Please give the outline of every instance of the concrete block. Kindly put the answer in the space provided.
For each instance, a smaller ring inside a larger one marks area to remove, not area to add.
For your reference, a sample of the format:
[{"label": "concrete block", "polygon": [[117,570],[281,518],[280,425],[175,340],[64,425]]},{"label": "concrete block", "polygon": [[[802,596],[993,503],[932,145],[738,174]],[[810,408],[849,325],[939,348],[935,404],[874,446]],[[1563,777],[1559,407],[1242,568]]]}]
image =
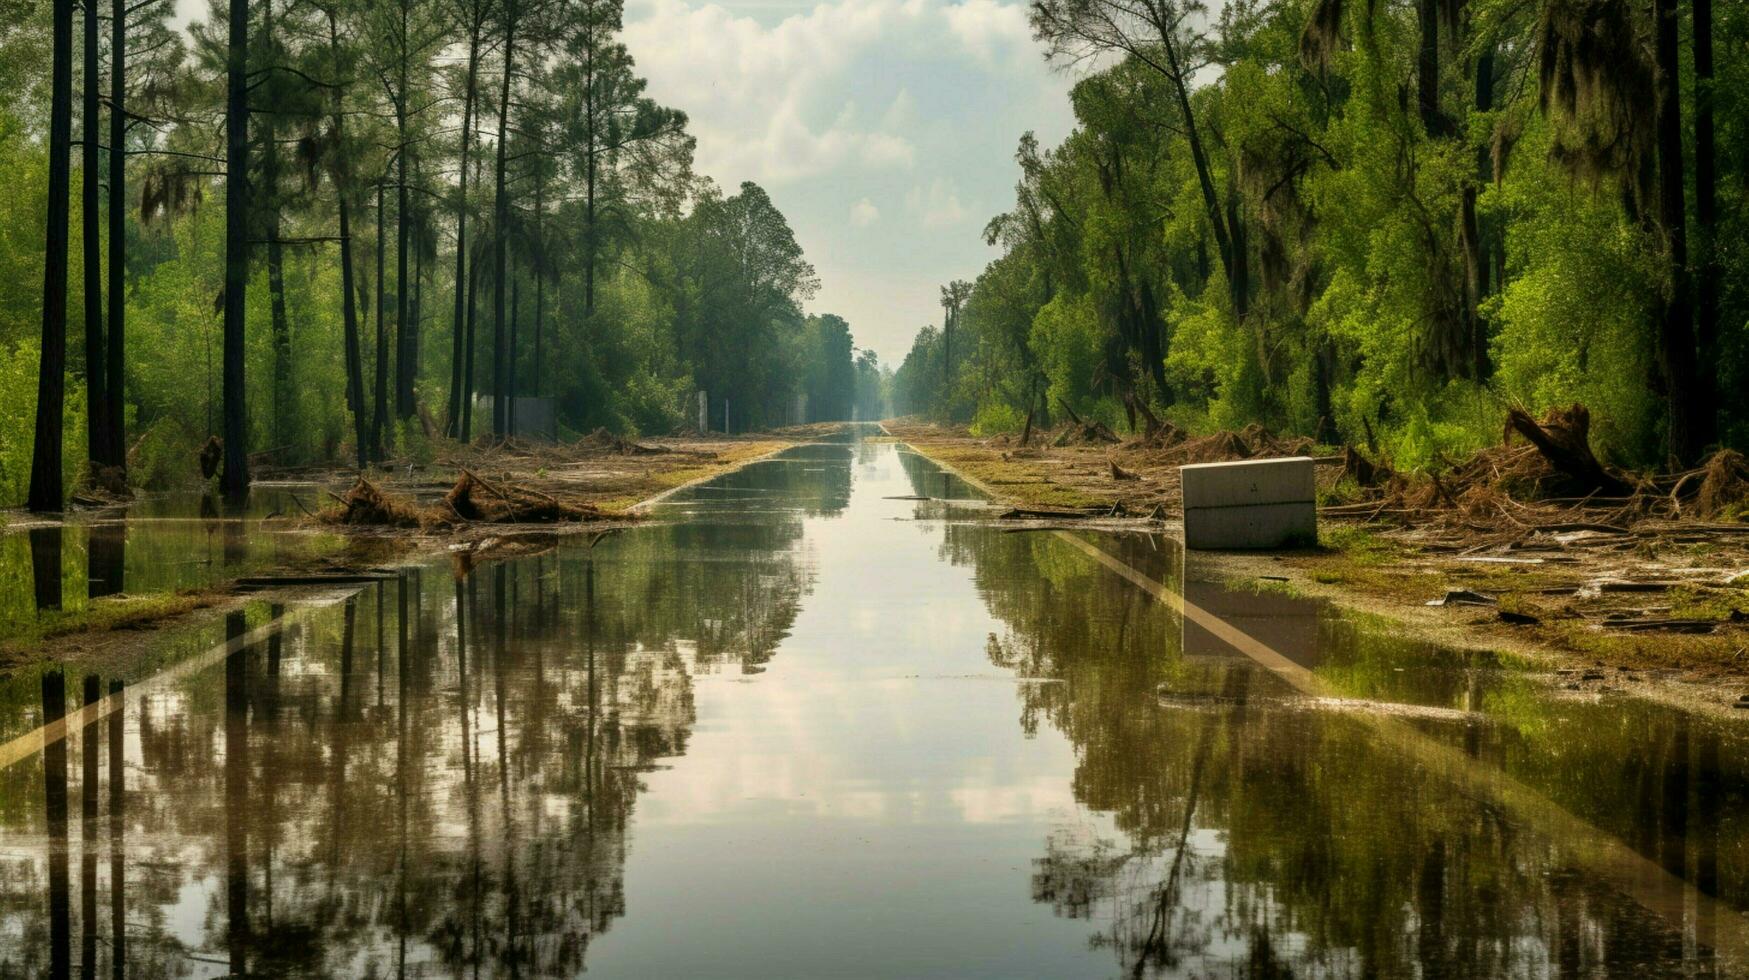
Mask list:
[{"label": "concrete block", "polygon": [[1316,494],[1312,459],[1306,457],[1188,465],[1180,468],[1187,547],[1195,549],[1267,549],[1315,544],[1316,540]]}]

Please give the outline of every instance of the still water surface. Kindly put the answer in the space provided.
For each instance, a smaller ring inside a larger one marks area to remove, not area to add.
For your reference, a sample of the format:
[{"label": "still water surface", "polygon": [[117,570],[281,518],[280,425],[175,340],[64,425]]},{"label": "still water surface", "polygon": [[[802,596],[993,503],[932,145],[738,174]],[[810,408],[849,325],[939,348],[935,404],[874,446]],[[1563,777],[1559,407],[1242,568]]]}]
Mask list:
[{"label": "still water surface", "polygon": [[[1016,533],[976,522],[971,492],[902,446],[859,442],[802,447],[667,501],[654,524],[457,577],[437,563],[310,607],[250,611],[226,625],[235,642],[167,679],[129,678],[117,711],[0,769],[0,977],[125,967],[129,976],[215,975],[736,977],[1471,976],[1735,976],[1748,969],[1749,847],[1744,729],[1624,698],[1571,695],[1490,655],[1442,651],[1376,634],[1309,602],[1200,583],[1168,538]],[[27,732],[44,719],[36,677],[11,680],[0,731]],[[1197,614],[1183,617],[1136,582],[1182,597]],[[66,703],[80,702],[82,677],[68,670]]]}]

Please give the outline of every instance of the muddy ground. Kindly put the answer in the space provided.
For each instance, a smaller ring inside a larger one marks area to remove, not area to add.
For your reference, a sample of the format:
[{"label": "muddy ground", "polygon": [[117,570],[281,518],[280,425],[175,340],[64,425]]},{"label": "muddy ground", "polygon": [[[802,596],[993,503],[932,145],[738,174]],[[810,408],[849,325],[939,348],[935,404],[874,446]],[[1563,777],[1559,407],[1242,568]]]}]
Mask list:
[{"label": "muddy ground", "polygon": [[[1322,596],[1345,606],[1389,617],[1443,642],[1508,649],[1545,660],[1583,686],[1633,672],[1719,683],[1734,698],[1749,664],[1749,521],[1717,515],[1704,519],[1658,500],[1654,506],[1594,498],[1552,503],[1521,503],[1496,494],[1481,507],[1473,497],[1405,507],[1401,494],[1373,493],[1358,502],[1342,457],[1304,441],[1280,440],[1258,431],[1174,441],[1062,438],[1061,430],[1037,435],[1023,448],[1014,437],[976,438],[963,429],[898,419],[885,424],[889,433],[1024,511],[1080,510],[1101,524],[1144,523],[1175,530],[1181,517],[1177,467],[1188,463],[1296,454],[1319,457],[1320,548],[1273,554],[1200,554],[1197,560],[1222,577]],[[1086,518],[1068,515],[1048,522],[1071,527]],[[1040,513],[1014,516],[1039,522]]]}]

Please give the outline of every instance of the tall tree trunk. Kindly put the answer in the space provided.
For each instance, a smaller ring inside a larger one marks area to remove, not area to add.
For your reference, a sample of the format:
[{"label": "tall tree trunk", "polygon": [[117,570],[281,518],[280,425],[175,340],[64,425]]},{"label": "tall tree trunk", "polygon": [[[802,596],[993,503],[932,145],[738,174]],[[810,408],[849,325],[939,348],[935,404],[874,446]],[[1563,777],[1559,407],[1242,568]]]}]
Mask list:
[{"label": "tall tree trunk", "polygon": [[1209,223],[1216,240],[1217,251],[1227,277],[1236,312],[1242,308],[1244,290],[1235,285],[1235,253],[1234,244],[1223,216],[1204,147],[1188,95],[1187,81],[1178,59],[1177,44],[1164,27],[1160,32],[1168,58],[1169,74],[1185,125],[1185,135],[1190,148]]},{"label": "tall tree trunk", "polygon": [[385,458],[383,433],[388,407],[387,401],[389,352],[385,320],[385,295],[384,291],[386,222],[385,215],[385,189],[387,173],[377,187],[376,224],[375,358],[374,401],[372,418],[371,455],[375,461]]},{"label": "tall tree trunk", "polygon": [[599,146],[597,120],[596,58],[601,47],[597,36],[598,22],[590,17],[584,26],[585,34],[582,45],[584,58],[582,93],[584,104],[584,219],[584,313],[586,320],[593,315],[595,297],[595,271],[598,241],[596,203]]},{"label": "tall tree trunk", "polygon": [[110,441],[107,429],[106,357],[104,349],[102,297],[102,256],[100,198],[99,34],[97,5],[91,0],[84,0],[81,148],[82,206],[82,264],[85,330],[84,354],[87,389],[87,458],[93,469],[103,461],[103,447]]},{"label": "tall tree trunk", "polygon": [[1714,69],[1712,0],[1692,0],[1695,85],[1694,104],[1695,109],[1696,255],[1697,344],[1700,367],[1701,405],[1698,412],[1696,442],[1703,446],[1717,441],[1720,401],[1718,340],[1720,313],[1720,289],[1717,247],[1716,141],[1713,99]]},{"label": "tall tree trunk", "polygon": [[[265,117],[262,150],[262,181],[265,191],[268,281],[270,295],[272,348],[274,353],[272,383],[272,446],[283,446],[287,423],[285,416],[292,392],[292,355],[285,295],[283,246],[281,242],[281,218],[279,194],[279,166],[276,115],[270,112]],[[263,39],[267,51],[273,51],[274,15],[271,0],[264,3],[264,26]]]},{"label": "tall tree trunk", "polygon": [[585,318],[591,317],[594,309],[596,260],[598,248],[596,201],[598,170],[594,113],[593,58],[591,53],[591,65],[588,76],[588,104],[586,128],[585,209],[585,254],[584,258],[585,298]]},{"label": "tall tree trunk", "polygon": [[1326,444],[1332,442],[1334,415],[1332,396],[1335,355],[1334,349],[1327,335],[1321,335],[1314,344],[1314,409],[1317,415],[1313,437],[1316,442]]},{"label": "tall tree trunk", "polygon": [[31,448],[30,473],[30,511],[59,511],[61,507],[61,416],[66,400],[66,223],[73,136],[73,0],[54,0],[54,34],[49,92],[49,211],[42,252],[42,348],[37,364],[37,439]]},{"label": "tall tree trunk", "polygon": [[[369,437],[366,423],[361,340],[358,319],[350,215],[349,196],[352,190],[349,164],[341,154],[334,174],[338,211],[341,269],[343,295],[344,353],[347,375],[347,402],[353,414],[356,459],[361,475],[368,463]],[[336,143],[344,148],[343,129],[345,115],[340,87],[330,89],[333,135]],[[330,51],[335,64],[341,63],[336,10],[330,6],[327,11],[330,39]]]},{"label": "tall tree trunk", "polygon": [[226,241],[223,363],[224,467],[220,488],[232,499],[246,495],[248,488],[248,423],[245,380],[245,306],[247,279],[249,197],[247,163],[248,105],[247,50],[248,0],[230,0],[227,59],[226,150]]},{"label": "tall tree trunk", "polygon": [[466,321],[464,351],[463,396],[460,439],[466,444],[472,441],[472,420],[475,384],[476,327],[477,315],[477,289],[480,277],[479,256],[475,255],[470,263],[468,271]]},{"label": "tall tree trunk", "polygon": [[954,322],[955,318],[951,308],[944,308],[944,319],[943,340],[944,350],[942,380],[942,397],[945,402],[951,402],[952,368],[952,346]]},{"label": "tall tree trunk", "polygon": [[531,391],[533,396],[539,397],[541,392],[542,321],[544,314],[544,286],[547,259],[544,236],[544,194],[545,174],[537,172],[535,200],[535,247],[534,280],[536,293],[534,319],[533,379]]},{"label": "tall tree trunk", "polygon": [[347,369],[347,392],[353,415],[357,465],[361,472],[368,466],[369,434],[364,407],[364,399],[361,342],[357,312],[353,268],[353,254],[349,207],[347,199],[348,188],[338,187],[338,200],[341,260],[345,357]]},{"label": "tall tree trunk", "polygon": [[[270,292],[272,343],[274,354],[273,383],[273,437],[275,446],[284,445],[283,438],[286,429],[286,415],[292,392],[292,357],[288,315],[285,298],[283,248],[279,240],[281,223],[276,203],[267,220],[268,283]],[[264,164],[264,181],[272,194],[273,178],[265,177],[275,169]]]},{"label": "tall tree trunk", "polygon": [[1247,317],[1250,293],[1250,274],[1247,232],[1240,209],[1237,190],[1230,192],[1227,199],[1227,218],[1231,257],[1227,265],[1232,303],[1236,318],[1242,321]]},{"label": "tall tree trunk", "polygon": [[407,419],[413,415],[413,330],[408,318],[411,291],[408,276],[408,243],[409,239],[408,204],[408,159],[410,152],[407,134],[406,108],[408,68],[407,1],[401,0],[401,47],[398,89],[395,106],[396,129],[399,146],[397,157],[397,176],[396,363],[395,407],[397,419]]},{"label": "tall tree trunk", "polygon": [[1667,400],[1670,454],[1685,463],[1693,460],[1701,447],[1700,399],[1687,254],[1679,68],[1679,48],[1676,0],[1652,0],[1657,68],[1657,134],[1659,165],[1659,211],[1666,242],[1670,289],[1660,320],[1657,342],[1660,366]]},{"label": "tall tree trunk", "polygon": [[535,280],[536,297],[535,302],[534,326],[533,374],[531,393],[535,397],[541,397],[542,393],[541,381],[542,377],[543,336],[545,310],[544,301],[544,271],[538,271]]},{"label": "tall tree trunk", "polygon": [[500,97],[496,154],[493,243],[494,251],[494,284],[493,363],[494,383],[493,416],[494,434],[501,437],[507,433],[508,417],[505,396],[508,366],[505,348],[505,319],[509,202],[506,192],[508,114],[514,69],[514,49],[519,0],[507,0],[504,63]]},{"label": "tall tree trunk", "polygon": [[508,435],[517,435],[517,423],[516,398],[518,391],[517,366],[517,358],[519,350],[519,293],[520,281],[513,276],[511,286],[510,322],[507,357],[508,363],[506,401],[508,416]]},{"label": "tall tree trunk", "polygon": [[[1465,314],[1471,358],[1467,368],[1477,380],[1488,378],[1492,370],[1487,348],[1487,324],[1480,311],[1481,303],[1488,293],[1488,259],[1476,208],[1479,186],[1491,176],[1491,163],[1488,146],[1482,144],[1477,147],[1476,171],[1473,181],[1466,181],[1463,187],[1460,206],[1460,239],[1465,265]],[[1492,109],[1494,58],[1492,46],[1487,46],[1477,57],[1474,68],[1475,78],[1474,108],[1480,114]]]},{"label": "tall tree trunk", "polygon": [[[425,269],[423,262],[423,250],[415,240],[413,251],[413,293],[410,303],[410,322],[412,336],[411,367],[412,378],[416,380],[419,373],[422,359],[422,345],[421,336],[423,292]],[[413,415],[416,414],[417,407],[415,398]],[[414,180],[418,179],[417,172]]]},{"label": "tall tree trunk", "polygon": [[469,294],[472,290],[472,280],[468,273],[467,252],[468,172],[469,154],[473,133],[482,17],[480,5],[476,3],[470,28],[462,128],[460,137],[456,237],[455,291],[452,321],[452,360],[451,385],[446,432],[451,439],[461,436],[462,401],[466,394],[463,377],[465,304],[464,283]]},{"label": "tall tree trunk", "polygon": [[1439,9],[1443,0],[1417,0],[1420,32],[1417,74],[1417,105],[1425,132],[1430,136],[1443,135],[1445,129],[1439,106],[1439,58],[1438,35]]},{"label": "tall tree trunk", "polygon": [[125,356],[124,334],[125,320],[126,189],[125,175],[127,118],[125,110],[126,24],[127,0],[113,0],[111,11],[110,140],[108,194],[108,321],[105,377],[107,402],[106,415],[108,442],[103,451],[103,461],[110,466],[126,469],[126,426],[124,400]]}]

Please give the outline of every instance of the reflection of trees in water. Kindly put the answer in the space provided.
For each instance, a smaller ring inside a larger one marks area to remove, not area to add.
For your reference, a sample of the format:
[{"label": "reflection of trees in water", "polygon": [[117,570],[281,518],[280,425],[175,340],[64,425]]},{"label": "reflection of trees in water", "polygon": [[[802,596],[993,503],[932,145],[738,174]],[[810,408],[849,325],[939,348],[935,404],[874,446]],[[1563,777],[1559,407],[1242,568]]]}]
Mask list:
[{"label": "reflection of trees in water", "polygon": [[[1712,929],[1741,927],[1736,921],[1670,927],[1574,863],[1561,849],[1377,744],[1378,731],[1346,715],[1273,705],[1257,696],[1282,692],[1275,678],[1238,657],[1183,656],[1178,622],[1170,611],[1053,537],[948,523],[941,532],[943,557],[971,568],[987,607],[1007,627],[987,644],[993,665],[1062,683],[1019,685],[1022,729],[1033,731],[1041,720],[1063,732],[1078,751],[1072,789],[1080,803],[1111,818],[1117,840],[1078,827],[1051,834],[1034,868],[1033,897],[1063,915],[1097,923],[1096,943],[1112,949],[1125,973],[1211,975],[1473,975],[1613,972],[1681,959],[1685,942],[1703,952]],[[1491,679],[1481,698],[1500,721],[1488,727],[1422,723],[1428,737],[1458,745],[1537,789],[1690,880],[1741,907],[1745,867],[1727,871],[1718,858],[1720,840],[1749,841],[1744,822],[1718,801],[1729,792],[1743,798],[1742,760],[1721,775],[1718,730],[1700,739],[1667,713],[1638,703],[1589,704],[1532,699],[1530,685]],[[1379,690],[1390,660],[1362,650],[1353,661],[1337,657],[1342,676]],[[1475,692],[1442,679],[1456,707]],[[1165,705],[1153,693],[1163,685],[1176,695]]]},{"label": "reflection of trees in water", "polygon": [[[461,583],[430,569],[368,590],[168,690],[129,698],[125,709],[137,741],[127,800],[127,957],[130,976],[183,976],[191,955],[264,974],[384,975],[430,963],[449,975],[570,975],[583,970],[590,943],[626,911],[623,872],[641,773],[684,750],[694,716],[692,674],[701,670],[758,669],[790,627],[810,575],[798,561],[799,524],[791,518],[758,524],[655,526],[609,538],[595,547],[483,568]],[[48,866],[38,859],[0,864],[0,905],[21,935],[48,937]],[[27,778],[9,770],[6,781],[35,801],[5,833],[43,832],[41,765]],[[48,967],[47,942],[0,954],[0,972],[39,973]],[[191,924],[171,913],[190,895],[204,893],[204,907]],[[105,914],[98,949],[107,973],[109,927]],[[84,918],[77,898],[70,911],[75,943]]]}]

